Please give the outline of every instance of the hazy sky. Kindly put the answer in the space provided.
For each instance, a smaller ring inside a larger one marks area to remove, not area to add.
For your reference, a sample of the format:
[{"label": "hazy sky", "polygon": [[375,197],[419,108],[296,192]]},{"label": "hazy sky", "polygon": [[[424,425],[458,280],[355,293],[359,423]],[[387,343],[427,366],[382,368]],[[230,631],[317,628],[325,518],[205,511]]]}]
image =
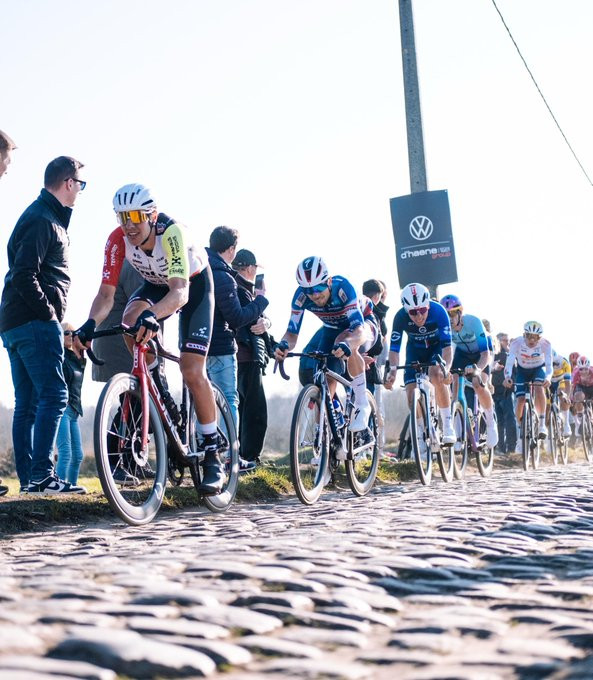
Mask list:
[{"label": "hazy sky", "polygon": [[[386,280],[394,313],[399,297],[388,199],[409,192],[397,0],[102,0],[98,1],[0,0],[3,29],[0,124],[19,144],[8,173],[0,182],[0,224],[6,241],[20,213],[38,194],[46,164],[57,155],[72,155],[84,162],[88,186],[78,201],[70,227],[72,284],[67,319],[77,326],[83,322],[100,281],[104,242],[115,224],[111,200],[116,187],[138,181],[152,186],[163,210],[189,225],[206,245],[211,229],[222,223],[240,229],[240,246],[253,250],[264,265],[274,334],[281,336],[285,330],[298,260],[311,254],[322,254],[333,273],[344,275],[358,285],[371,276]],[[559,352],[593,352],[585,300],[589,293],[591,189],[556,129],[489,0],[413,0],[429,189],[448,189],[460,280],[440,290],[460,294],[467,312],[490,318],[494,329],[520,334],[524,320],[536,317]],[[592,103],[589,72],[593,61],[593,2],[583,0],[497,0],[500,7],[535,76],[582,162],[593,173]],[[0,402],[13,403],[7,354],[0,351]],[[97,398],[88,375],[83,399],[88,403]],[[314,319],[303,325],[303,341],[318,327]],[[285,389],[277,378],[268,378],[268,390]],[[0,271],[6,271],[5,246],[0,249]]]}]

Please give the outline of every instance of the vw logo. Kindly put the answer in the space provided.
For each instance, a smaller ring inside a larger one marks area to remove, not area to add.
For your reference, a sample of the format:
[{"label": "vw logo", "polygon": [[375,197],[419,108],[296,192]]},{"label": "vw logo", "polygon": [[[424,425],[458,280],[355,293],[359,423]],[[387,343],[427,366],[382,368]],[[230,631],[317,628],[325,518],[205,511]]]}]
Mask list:
[{"label": "vw logo", "polygon": [[412,219],[409,226],[410,235],[416,240],[421,241],[428,239],[433,233],[434,227],[432,222],[427,216],[419,215]]}]

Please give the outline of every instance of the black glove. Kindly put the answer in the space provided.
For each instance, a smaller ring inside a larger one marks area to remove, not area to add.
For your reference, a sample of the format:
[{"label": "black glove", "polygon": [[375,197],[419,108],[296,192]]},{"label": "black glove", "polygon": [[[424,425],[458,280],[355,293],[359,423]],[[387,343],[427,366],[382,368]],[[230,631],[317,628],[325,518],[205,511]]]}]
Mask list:
[{"label": "black glove", "polygon": [[81,343],[84,345],[92,339],[96,327],[96,323],[94,319],[89,318],[78,330],[74,331],[74,335],[78,337]]},{"label": "black glove", "polygon": [[352,351],[349,345],[345,342],[339,342],[333,346],[332,351],[336,350],[341,349],[346,357],[347,357],[351,356],[352,352]]},{"label": "black glove", "polygon": [[138,317],[135,324],[138,328],[142,326],[151,331],[155,333],[159,331],[160,327],[157,319],[152,310],[148,309],[142,312]]},{"label": "black glove", "polygon": [[282,340],[275,345],[275,350],[284,351],[288,350],[289,348],[288,342],[286,340]]}]

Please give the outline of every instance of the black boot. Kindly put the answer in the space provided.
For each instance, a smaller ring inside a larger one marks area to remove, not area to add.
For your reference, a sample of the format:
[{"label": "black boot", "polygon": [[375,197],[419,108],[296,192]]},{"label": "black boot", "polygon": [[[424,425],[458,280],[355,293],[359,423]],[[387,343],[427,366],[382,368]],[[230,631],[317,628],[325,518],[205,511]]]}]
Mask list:
[{"label": "black boot", "polygon": [[204,495],[218,495],[222,490],[225,478],[224,466],[219,457],[217,447],[207,447],[202,465],[203,474],[201,483],[197,491]]}]

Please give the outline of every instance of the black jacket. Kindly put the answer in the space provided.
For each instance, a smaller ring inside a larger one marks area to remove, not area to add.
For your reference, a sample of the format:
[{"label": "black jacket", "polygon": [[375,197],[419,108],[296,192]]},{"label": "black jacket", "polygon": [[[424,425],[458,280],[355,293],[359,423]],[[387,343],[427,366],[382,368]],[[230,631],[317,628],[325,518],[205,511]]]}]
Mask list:
[{"label": "black jacket", "polygon": [[269,303],[265,297],[258,296],[243,308],[239,300],[236,278],[237,273],[225,262],[221,256],[210,248],[206,248],[208,254],[214,283],[215,307],[211,342],[208,356],[222,356],[236,353],[237,349],[235,338],[235,331],[241,327],[255,322]]},{"label": "black jacket", "polygon": [[21,215],[11,235],[7,245],[9,271],[6,276],[0,307],[0,331],[6,331],[34,320],[63,320],[70,283],[68,272],[68,253],[69,241],[67,230],[73,209],[64,206],[50,193],[43,188],[39,197]]},{"label": "black jacket", "polygon": [[86,362],[84,358],[80,359],[73,351],[65,348],[64,353],[63,371],[68,390],[68,405],[82,417],[83,411],[81,403],[81,392]]},{"label": "black jacket", "polygon": [[[267,332],[257,335],[251,332],[250,328],[251,324],[249,324],[237,329],[236,338],[238,345],[238,350],[237,359],[239,363],[246,362],[257,362],[262,370],[266,368],[270,358],[269,348],[271,348],[272,343],[271,338]],[[255,300],[254,289],[255,284],[245,279],[238,273],[236,279],[238,286],[238,297],[243,308]]]}]

